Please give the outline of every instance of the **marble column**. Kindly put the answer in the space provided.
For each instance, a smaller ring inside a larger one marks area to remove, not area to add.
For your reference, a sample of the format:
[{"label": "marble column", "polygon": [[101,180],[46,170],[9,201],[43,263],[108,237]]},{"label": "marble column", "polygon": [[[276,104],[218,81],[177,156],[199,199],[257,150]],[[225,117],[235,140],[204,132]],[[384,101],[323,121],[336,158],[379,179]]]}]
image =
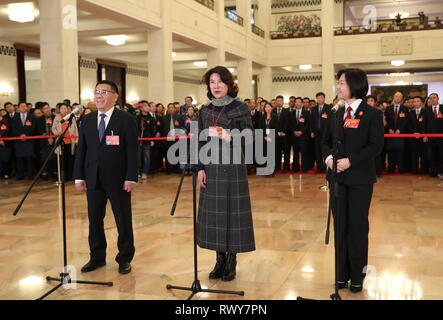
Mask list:
[{"label": "marble column", "polygon": [[148,91],[151,100],[165,104],[173,101],[174,97],[173,74],[172,43],[171,10],[172,0],[161,0],[162,28],[157,30],[148,31],[148,69],[149,73],[148,82]]},{"label": "marble column", "polygon": [[79,91],[78,45],[77,26],[77,0],[61,0],[57,1],[49,0],[40,0],[39,4],[40,18],[39,16],[40,32],[41,83],[42,87],[42,95],[52,108],[59,102],[69,98],[72,102],[80,102]]},{"label": "marble column", "polygon": [[217,34],[218,44],[217,48],[213,48],[208,50],[207,57],[207,62],[208,68],[212,68],[220,65],[224,66],[226,63],[224,44],[224,25],[225,21],[224,10],[224,0],[215,0],[214,9],[216,13],[217,17]]},{"label": "marble column", "polygon": [[251,98],[253,97],[253,93],[252,76],[253,76],[252,69],[252,63],[251,59],[241,59],[238,63],[237,71],[237,75],[239,90],[239,95],[242,99]]},{"label": "marble column", "polygon": [[271,98],[272,78],[272,68],[267,66],[260,69],[258,77],[258,96],[262,97],[267,100],[270,101],[272,97]]},{"label": "marble column", "polygon": [[322,1],[321,12],[322,36],[322,90],[326,95],[326,102],[332,102],[335,96],[335,81],[334,58],[334,36],[333,32],[334,20],[334,1]]},{"label": "marble column", "polygon": [[272,0],[260,0],[258,3],[258,7],[255,24],[260,28],[265,31],[265,39],[269,39],[270,24],[271,18],[271,10]]}]

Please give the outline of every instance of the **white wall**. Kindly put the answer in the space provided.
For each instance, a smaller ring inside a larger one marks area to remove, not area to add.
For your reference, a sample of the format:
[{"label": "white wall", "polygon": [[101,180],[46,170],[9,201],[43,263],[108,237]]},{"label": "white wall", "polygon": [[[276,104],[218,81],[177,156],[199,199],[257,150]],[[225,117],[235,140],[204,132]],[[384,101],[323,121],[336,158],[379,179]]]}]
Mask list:
[{"label": "white wall", "polygon": [[[13,94],[10,96],[0,96],[0,108],[3,108],[3,104],[9,101],[14,104],[18,103],[18,84],[16,56],[12,55],[11,56],[3,54],[0,54],[0,86],[5,85],[13,89]],[[12,43],[0,42],[0,45],[5,46],[9,48],[13,47]]]},{"label": "white wall", "polygon": [[[263,97],[270,100],[278,95],[282,95],[285,99],[285,101],[288,101],[290,96],[301,96],[302,98],[307,97],[311,99],[315,100],[315,96],[318,92],[322,91],[322,81],[312,81],[290,82],[273,82],[272,84],[271,97]],[[333,97],[326,97],[326,100],[328,103],[332,101]]]},{"label": "white wall", "polygon": [[206,89],[204,85],[202,85],[191,83],[179,81],[174,81],[174,100],[180,102],[182,105],[186,96],[191,96],[195,103],[203,103],[207,101],[206,93]]},{"label": "white wall", "polygon": [[126,76],[126,99],[127,103],[133,103],[133,101],[129,101],[131,96],[135,96],[139,97],[139,100],[148,100],[149,102],[148,81],[148,77],[144,76],[136,75],[127,73]]}]

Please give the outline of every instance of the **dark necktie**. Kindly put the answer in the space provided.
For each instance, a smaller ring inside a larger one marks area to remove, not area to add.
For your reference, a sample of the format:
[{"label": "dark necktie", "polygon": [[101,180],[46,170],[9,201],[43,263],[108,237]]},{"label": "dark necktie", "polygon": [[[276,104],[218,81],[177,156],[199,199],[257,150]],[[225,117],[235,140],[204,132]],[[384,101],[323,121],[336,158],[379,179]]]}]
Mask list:
[{"label": "dark necktie", "polygon": [[100,142],[102,141],[105,131],[105,122],[104,120],[106,116],[106,114],[102,114],[100,115],[101,119],[98,130],[99,132],[99,138]]},{"label": "dark necktie", "polygon": [[397,129],[397,125],[398,111],[398,107],[396,104],[395,108],[394,117],[394,128]]},{"label": "dark necktie", "polygon": [[321,122],[322,112],[322,108],[319,107],[319,111],[318,122],[318,129],[322,128],[321,127]]},{"label": "dark necktie", "polygon": [[300,116],[300,112],[298,109],[296,112],[297,123],[299,123]]},{"label": "dark necktie", "polygon": [[347,109],[347,114],[345,120],[348,119],[352,119],[352,113],[351,115],[352,109],[353,108],[349,106]]},{"label": "dark necktie", "polygon": [[438,119],[437,109],[438,108],[434,106],[433,109],[434,107],[434,115],[435,119]]}]

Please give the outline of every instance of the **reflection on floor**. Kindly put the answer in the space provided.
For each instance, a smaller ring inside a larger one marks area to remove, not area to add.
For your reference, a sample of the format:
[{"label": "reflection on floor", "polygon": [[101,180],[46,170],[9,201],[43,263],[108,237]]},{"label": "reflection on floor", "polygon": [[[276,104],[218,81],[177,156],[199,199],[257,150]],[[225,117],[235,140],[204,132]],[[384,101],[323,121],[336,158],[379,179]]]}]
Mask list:
[{"label": "reflection on floor", "polygon": [[[324,245],[327,213],[327,193],[318,189],[325,181],[322,175],[278,175],[272,179],[254,176],[249,177],[257,248],[255,252],[238,255],[237,279],[227,283],[208,279],[208,275],[215,262],[215,252],[199,249],[199,277],[204,288],[245,291],[245,297],[217,294],[198,294],[194,299],[294,299],[298,296],[327,300],[334,289],[334,254],[332,236],[330,245]],[[67,185],[67,230],[68,264],[79,280],[114,281],[114,287],[78,284],[75,289],[59,289],[46,299],[185,299],[189,292],[166,289],[166,284],[190,286],[194,278],[193,267],[192,187],[190,177],[186,177],[175,215],[171,218],[170,211],[180,176],[159,174],[139,184],[133,196],[133,212],[136,252],[130,275],[120,275],[115,261],[117,234],[114,220],[109,204],[105,224],[108,246],[107,267],[82,275],[79,270],[89,259],[87,210],[85,195],[76,192],[72,182]],[[443,183],[438,178],[386,176],[376,184],[370,214],[370,242],[368,274],[363,292],[354,294],[347,289],[339,291],[343,299],[443,299]],[[36,299],[57,284],[44,281],[46,276],[58,276],[63,267],[62,232],[61,214],[59,208],[58,187],[48,182],[39,182],[16,218],[12,214],[29,182],[0,181],[0,299]]]}]

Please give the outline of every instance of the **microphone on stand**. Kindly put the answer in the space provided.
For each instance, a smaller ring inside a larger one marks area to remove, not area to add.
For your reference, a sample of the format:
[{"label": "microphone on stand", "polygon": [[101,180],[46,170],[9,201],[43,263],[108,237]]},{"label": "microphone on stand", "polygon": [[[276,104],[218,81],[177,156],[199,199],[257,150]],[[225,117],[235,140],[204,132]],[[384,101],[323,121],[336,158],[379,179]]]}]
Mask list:
[{"label": "microphone on stand", "polygon": [[340,100],[331,110],[331,112],[336,113],[339,109],[344,107],[345,106],[345,102],[344,100]]},{"label": "microphone on stand", "polygon": [[82,105],[78,105],[72,112],[68,114],[64,117],[63,118],[60,122],[61,123],[65,123],[63,122],[69,121],[72,116],[76,115],[81,112],[84,108]]}]

